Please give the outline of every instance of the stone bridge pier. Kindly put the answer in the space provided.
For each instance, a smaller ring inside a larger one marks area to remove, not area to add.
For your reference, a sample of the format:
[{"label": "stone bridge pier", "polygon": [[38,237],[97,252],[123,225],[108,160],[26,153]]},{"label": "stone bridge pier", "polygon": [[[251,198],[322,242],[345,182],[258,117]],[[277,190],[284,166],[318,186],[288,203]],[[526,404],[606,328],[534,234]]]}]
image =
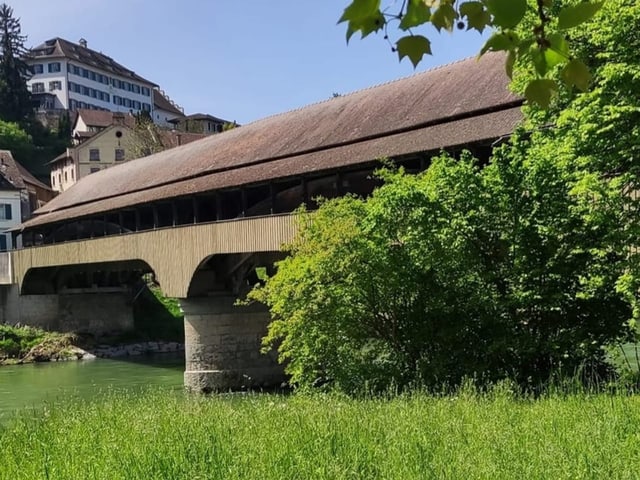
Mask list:
[{"label": "stone bridge pier", "polygon": [[257,304],[246,306],[236,306],[236,295],[221,293],[215,296],[180,299],[180,303],[184,313],[185,337],[185,364],[184,383],[186,388],[191,391],[207,393],[214,391],[241,390],[256,387],[269,387],[279,385],[284,379],[282,367],[277,363],[273,354],[260,353],[261,339],[265,335],[270,318],[269,313],[264,306]]},{"label": "stone bridge pier", "polygon": [[185,364],[184,385],[190,391],[207,393],[215,391],[242,390],[252,388],[279,386],[284,380],[283,367],[277,363],[275,352],[261,353],[261,343],[270,321],[268,309],[263,304],[238,305],[238,299],[243,298],[248,290],[259,280],[255,268],[271,269],[278,253],[216,255],[206,260],[197,270],[191,282],[188,298],[179,299],[184,314],[185,336]]}]

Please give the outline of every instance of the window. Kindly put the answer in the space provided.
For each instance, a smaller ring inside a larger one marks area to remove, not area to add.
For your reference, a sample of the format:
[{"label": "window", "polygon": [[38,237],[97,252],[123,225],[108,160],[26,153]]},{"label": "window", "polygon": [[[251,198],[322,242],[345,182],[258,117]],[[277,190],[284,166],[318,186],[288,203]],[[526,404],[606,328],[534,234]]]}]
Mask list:
[{"label": "window", "polygon": [[8,249],[7,246],[7,239],[6,235],[2,234],[0,234],[0,251],[5,251]]},{"label": "window", "polygon": [[115,161],[121,161],[125,160],[125,150],[121,148],[116,148],[115,151]]},{"label": "window", "polygon": [[52,81],[50,82],[49,83],[49,91],[60,90],[62,89],[62,85],[61,81]]},{"label": "window", "polygon": [[146,87],[141,87],[142,94],[146,96],[150,96],[150,89]]},{"label": "window", "polygon": [[10,204],[0,204],[0,220],[11,220],[12,218],[12,208]]},{"label": "window", "polygon": [[90,170],[90,174],[96,173],[96,172],[100,171],[100,168],[98,167],[91,167]]},{"label": "window", "polygon": [[142,110],[147,111],[151,111],[151,107],[150,104],[146,103],[143,103],[142,106]]},{"label": "window", "polygon": [[49,73],[53,73],[60,72],[61,70],[61,66],[60,62],[56,62],[52,63],[49,63],[48,66],[48,71]]},{"label": "window", "polygon": [[64,173],[64,179],[66,183],[68,180],[68,175],[66,170]]},{"label": "window", "polygon": [[35,64],[33,65],[32,65],[31,69],[34,75],[35,74],[42,74],[43,72],[43,65],[41,64]]},{"label": "window", "polygon": [[51,177],[51,181],[53,187],[54,186],[56,185],[56,179],[54,173]]},{"label": "window", "polygon": [[72,168],[71,173],[71,179],[73,182],[74,178],[74,171]]},{"label": "window", "polygon": [[43,82],[36,82],[32,83],[32,93],[44,93],[45,90]]},{"label": "window", "polygon": [[100,153],[99,149],[95,148],[96,149],[90,149],[89,152],[89,160],[92,161],[100,161]]},{"label": "window", "polygon": [[132,85],[133,89],[133,92],[139,94],[141,90],[139,85],[134,85],[136,84]]}]

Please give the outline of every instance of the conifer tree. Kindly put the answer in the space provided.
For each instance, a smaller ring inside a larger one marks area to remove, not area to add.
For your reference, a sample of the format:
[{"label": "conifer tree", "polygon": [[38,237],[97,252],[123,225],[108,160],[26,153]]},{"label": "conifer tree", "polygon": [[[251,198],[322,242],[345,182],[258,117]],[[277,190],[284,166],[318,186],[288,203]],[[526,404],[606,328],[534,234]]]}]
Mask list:
[{"label": "conifer tree", "polygon": [[13,122],[23,122],[32,112],[31,96],[27,88],[26,82],[30,73],[29,68],[23,58],[26,52],[24,44],[27,37],[21,34],[20,20],[14,17],[12,8],[3,3],[0,7],[0,119]]}]

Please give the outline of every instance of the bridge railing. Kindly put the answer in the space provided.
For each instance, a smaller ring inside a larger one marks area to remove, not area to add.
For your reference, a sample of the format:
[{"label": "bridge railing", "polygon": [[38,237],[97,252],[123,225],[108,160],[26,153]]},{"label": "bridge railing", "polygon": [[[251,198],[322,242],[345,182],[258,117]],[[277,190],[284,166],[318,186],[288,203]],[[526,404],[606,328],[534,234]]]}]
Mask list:
[{"label": "bridge railing", "polygon": [[0,252],[0,285],[7,285],[12,284],[13,277],[12,273],[11,252],[8,251],[4,252]]}]

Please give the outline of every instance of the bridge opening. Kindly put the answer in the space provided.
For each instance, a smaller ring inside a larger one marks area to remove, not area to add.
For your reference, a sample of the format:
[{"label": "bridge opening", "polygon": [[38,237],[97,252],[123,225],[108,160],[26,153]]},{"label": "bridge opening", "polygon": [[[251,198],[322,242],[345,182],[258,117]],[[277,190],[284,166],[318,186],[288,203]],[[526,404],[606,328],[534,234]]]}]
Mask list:
[{"label": "bridge opening", "polygon": [[[195,224],[225,221],[249,217],[288,213],[293,211],[304,203],[310,210],[318,207],[317,198],[332,198],[349,193],[364,197],[368,197],[381,182],[373,176],[373,171],[381,166],[379,162],[365,162],[353,168],[338,168],[307,175],[280,179],[233,188],[206,191],[133,206],[67,221],[29,228],[20,233],[23,247],[57,243]],[[422,153],[395,159],[395,163],[410,173],[419,173],[428,167],[432,154]],[[491,149],[489,144],[472,145],[471,151],[482,161],[487,162]]]}]

